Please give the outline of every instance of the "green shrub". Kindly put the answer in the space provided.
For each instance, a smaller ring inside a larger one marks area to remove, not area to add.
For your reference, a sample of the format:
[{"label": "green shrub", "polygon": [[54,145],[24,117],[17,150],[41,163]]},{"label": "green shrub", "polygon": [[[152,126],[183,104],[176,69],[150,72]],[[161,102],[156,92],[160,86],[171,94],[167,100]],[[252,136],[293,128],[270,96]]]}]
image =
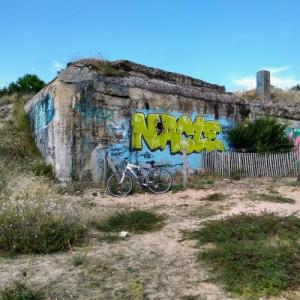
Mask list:
[{"label": "green shrub", "polygon": [[253,299],[257,299],[262,296],[274,294],[275,295],[284,290],[290,289],[296,286],[300,283],[300,253],[298,242],[300,235],[300,219],[294,216],[282,217],[273,214],[251,215],[242,214],[240,215],[232,216],[222,220],[212,220],[205,223],[205,226],[197,230],[185,233],[186,237],[192,239],[197,239],[199,246],[209,243],[213,243],[213,246],[206,248],[199,253],[199,259],[207,264],[213,272],[215,278],[221,281],[227,290],[234,294],[248,297]]},{"label": "green shrub", "polygon": [[18,254],[32,254],[41,253],[43,254],[66,250],[71,245],[76,245],[81,243],[86,232],[85,226],[78,221],[75,217],[65,216],[54,211],[46,210],[41,205],[35,204],[34,205],[18,206],[15,207],[11,206],[3,209],[0,213],[0,254],[6,256],[12,256]]},{"label": "green shrub", "polygon": [[19,282],[15,282],[15,283],[8,287],[4,289],[1,293],[1,299],[4,300],[40,300],[45,299],[45,296],[43,292],[39,290],[34,290],[25,286],[24,284]]},{"label": "green shrub", "polygon": [[94,223],[97,229],[104,232],[116,232],[128,230],[128,231],[138,233],[160,229],[163,225],[163,221],[164,217],[156,214],[152,212],[141,210],[133,210],[133,211],[117,213],[109,217],[103,221],[99,223]]},{"label": "green shrub", "polygon": [[267,117],[261,117],[253,121],[245,121],[239,124],[228,132],[228,138],[230,143],[232,147],[239,150],[244,149],[250,152],[264,153],[273,152],[282,152],[291,150],[294,146],[293,142],[289,139],[285,133],[286,125],[281,123],[277,120],[273,118]]}]

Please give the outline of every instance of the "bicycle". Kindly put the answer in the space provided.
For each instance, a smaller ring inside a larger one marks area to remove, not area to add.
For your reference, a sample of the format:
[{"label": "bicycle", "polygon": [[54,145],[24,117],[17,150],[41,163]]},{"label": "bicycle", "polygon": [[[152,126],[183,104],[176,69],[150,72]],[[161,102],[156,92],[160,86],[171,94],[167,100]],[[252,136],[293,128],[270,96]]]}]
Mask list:
[{"label": "bicycle", "polygon": [[[131,163],[125,159],[126,165],[125,169],[122,171],[117,171],[112,174],[108,179],[106,183],[106,188],[109,194],[116,197],[125,196],[131,192],[133,188],[133,181],[142,186],[143,187],[147,187],[152,193],[159,194],[165,193],[171,189],[173,181],[171,173],[162,167],[166,166],[168,165],[155,165],[155,161],[146,161],[146,163],[150,165],[148,167],[136,165]],[[142,171],[146,172],[145,177],[142,172]]]}]

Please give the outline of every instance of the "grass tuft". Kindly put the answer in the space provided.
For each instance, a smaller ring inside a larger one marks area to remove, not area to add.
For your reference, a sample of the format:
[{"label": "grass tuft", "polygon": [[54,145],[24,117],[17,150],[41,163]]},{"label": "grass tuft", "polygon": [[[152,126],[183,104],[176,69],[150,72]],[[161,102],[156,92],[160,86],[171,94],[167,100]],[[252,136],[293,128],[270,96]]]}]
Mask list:
[{"label": "grass tuft", "polygon": [[200,200],[205,201],[212,201],[210,202],[220,201],[224,200],[226,196],[224,194],[220,193],[214,193],[212,194],[211,194],[205,197],[200,199]]},{"label": "grass tuft", "polygon": [[97,58],[85,58],[87,59],[82,59],[74,62],[74,64],[79,63],[85,65],[90,68],[95,70],[101,74],[107,76],[122,76],[124,75],[124,71],[116,68],[108,61],[103,59]]},{"label": "grass tuft", "polygon": [[82,265],[86,263],[88,258],[86,254],[76,253],[72,256],[72,262],[73,266],[78,266]]},{"label": "grass tuft", "polygon": [[207,221],[201,229],[184,233],[186,238],[198,240],[198,246],[211,243],[215,246],[204,249],[199,253],[198,258],[209,266],[218,280],[224,285],[226,289],[234,294],[248,297],[253,299],[257,299],[262,296],[271,295],[275,295],[284,290],[291,289],[300,283],[300,253],[298,242],[300,235],[300,219],[294,216],[282,217],[272,214],[267,213],[259,215],[250,215],[242,214],[234,216],[221,220],[215,220]]},{"label": "grass tuft", "polygon": [[10,286],[4,289],[1,293],[1,299],[4,300],[40,300],[45,299],[45,297],[44,293],[38,290],[34,290],[25,286],[24,284],[19,282],[15,282]]},{"label": "grass tuft", "polygon": [[283,195],[275,194],[270,194],[262,193],[260,194],[256,194],[253,196],[254,200],[265,201],[277,203],[287,203],[294,204],[295,202],[295,200],[291,198],[282,196]]},{"label": "grass tuft", "polygon": [[112,215],[103,221],[98,223],[94,223],[94,225],[98,230],[109,233],[110,232],[114,232],[127,231],[137,233],[142,233],[148,231],[159,230],[161,227],[162,229],[164,217],[153,212],[142,210],[132,210],[134,211],[115,213],[117,214]]}]

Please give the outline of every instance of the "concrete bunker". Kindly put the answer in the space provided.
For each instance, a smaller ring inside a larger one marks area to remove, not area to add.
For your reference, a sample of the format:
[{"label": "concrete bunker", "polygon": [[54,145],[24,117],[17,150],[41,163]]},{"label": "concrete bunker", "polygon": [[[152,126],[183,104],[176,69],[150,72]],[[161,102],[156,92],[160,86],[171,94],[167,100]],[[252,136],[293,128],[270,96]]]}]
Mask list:
[{"label": "concrete bunker", "polygon": [[[186,149],[189,154],[188,159],[189,165],[193,170],[201,169],[201,151],[225,151],[229,149],[226,132],[236,121],[255,113],[256,106],[242,101],[233,94],[226,92],[224,87],[179,74],[148,67],[128,61],[117,61],[111,62],[87,59],[71,63],[50,83],[29,101],[25,107],[36,143],[46,162],[52,165],[56,176],[61,181],[68,181],[74,179],[99,181],[103,175],[104,159],[106,154],[117,164],[127,157],[137,162],[153,159],[159,163],[177,164],[182,162],[182,149]],[[133,117],[138,124],[132,123]],[[150,121],[155,118],[155,122]]]}]

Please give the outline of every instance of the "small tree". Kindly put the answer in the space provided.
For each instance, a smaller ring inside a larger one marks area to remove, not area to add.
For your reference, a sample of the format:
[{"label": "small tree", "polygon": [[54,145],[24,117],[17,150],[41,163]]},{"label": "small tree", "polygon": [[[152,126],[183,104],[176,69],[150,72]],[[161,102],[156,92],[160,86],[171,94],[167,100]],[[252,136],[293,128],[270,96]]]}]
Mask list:
[{"label": "small tree", "polygon": [[42,80],[36,75],[31,74],[27,74],[23,76],[18,78],[16,82],[11,82],[8,86],[1,89],[0,90],[0,96],[12,94],[29,94],[36,93],[42,89],[45,85],[45,82]]},{"label": "small tree", "polygon": [[18,93],[23,93],[27,94],[32,93],[36,93],[42,89],[45,85],[45,82],[38,77],[38,76],[30,74],[27,74],[22,77],[18,78],[16,82],[14,87]]},{"label": "small tree", "polygon": [[291,90],[296,91],[300,91],[300,84],[297,85],[292,88],[291,89]]},{"label": "small tree", "polygon": [[283,152],[291,150],[294,146],[293,142],[289,139],[285,132],[287,125],[281,123],[276,119],[268,117],[262,117],[252,121],[245,121],[239,124],[233,128],[228,132],[228,136],[229,142],[233,148],[241,150],[244,149],[249,152],[265,153],[272,152]]}]

